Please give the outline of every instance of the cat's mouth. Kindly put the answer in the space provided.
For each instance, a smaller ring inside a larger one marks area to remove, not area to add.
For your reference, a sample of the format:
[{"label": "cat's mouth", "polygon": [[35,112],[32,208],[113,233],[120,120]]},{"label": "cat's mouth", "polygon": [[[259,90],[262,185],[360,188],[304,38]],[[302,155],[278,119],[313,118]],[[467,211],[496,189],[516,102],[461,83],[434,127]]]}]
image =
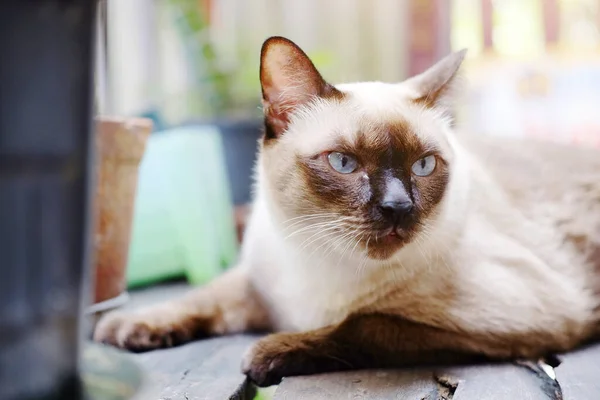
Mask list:
[{"label": "cat's mouth", "polygon": [[384,243],[388,242],[395,243],[398,241],[402,241],[406,238],[403,236],[405,236],[402,232],[395,228],[391,228],[383,235],[382,235],[380,240],[383,244]]},{"label": "cat's mouth", "polygon": [[372,240],[370,240],[367,250],[369,257],[382,260],[390,257],[404,245],[409,239],[409,234],[396,227],[393,227],[377,233]]},{"label": "cat's mouth", "polygon": [[386,245],[397,245],[406,241],[407,237],[405,233],[398,229],[394,228],[391,228],[386,230],[375,235],[374,244],[379,246]]}]

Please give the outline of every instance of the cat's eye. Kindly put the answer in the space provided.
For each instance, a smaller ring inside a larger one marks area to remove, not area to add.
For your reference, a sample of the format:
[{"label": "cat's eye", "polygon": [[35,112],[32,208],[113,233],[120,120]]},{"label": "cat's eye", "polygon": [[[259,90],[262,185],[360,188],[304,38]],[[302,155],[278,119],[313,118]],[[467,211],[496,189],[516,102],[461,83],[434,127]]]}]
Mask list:
[{"label": "cat's eye", "polygon": [[353,172],[358,168],[358,163],[356,159],[350,155],[338,152],[332,152],[328,154],[328,161],[332,168],[336,171],[343,174],[348,174]]},{"label": "cat's eye", "polygon": [[434,155],[430,155],[417,160],[412,166],[412,172],[417,176],[423,177],[428,176],[433,172],[436,166],[436,158]]}]

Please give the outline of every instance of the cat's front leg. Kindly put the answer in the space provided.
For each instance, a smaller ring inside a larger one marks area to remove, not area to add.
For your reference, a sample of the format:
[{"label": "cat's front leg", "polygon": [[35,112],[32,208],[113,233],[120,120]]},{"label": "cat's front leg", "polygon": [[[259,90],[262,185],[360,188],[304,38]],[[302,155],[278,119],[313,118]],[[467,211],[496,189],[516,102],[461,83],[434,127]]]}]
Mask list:
[{"label": "cat's front leg", "polygon": [[448,331],[410,321],[394,316],[378,314],[352,316],[340,324],[312,331],[296,333],[279,333],[266,336],[249,349],[242,362],[242,371],[260,386],[268,386],[279,383],[283,377],[314,374],[352,369],[389,368],[413,365],[437,365],[476,362],[488,359],[508,359],[512,357],[511,344],[497,337],[474,337],[470,335]]},{"label": "cat's front leg", "polygon": [[269,320],[260,299],[247,278],[247,272],[238,266],[226,272],[207,285],[193,290],[184,297],[138,311],[109,313],[100,320],[94,332],[94,340],[132,351],[144,351],[173,346],[203,337],[248,331],[269,329]]}]

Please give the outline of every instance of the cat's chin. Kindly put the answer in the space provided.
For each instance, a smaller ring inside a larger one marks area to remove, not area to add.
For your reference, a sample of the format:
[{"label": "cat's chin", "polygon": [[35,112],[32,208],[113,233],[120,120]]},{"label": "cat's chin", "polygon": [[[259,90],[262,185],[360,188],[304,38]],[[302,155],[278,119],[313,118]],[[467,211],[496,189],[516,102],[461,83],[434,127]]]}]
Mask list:
[{"label": "cat's chin", "polygon": [[391,232],[385,235],[376,237],[376,239],[370,241],[367,252],[369,257],[376,260],[386,260],[393,256],[398,251],[408,242],[408,238],[400,232],[397,233]]}]

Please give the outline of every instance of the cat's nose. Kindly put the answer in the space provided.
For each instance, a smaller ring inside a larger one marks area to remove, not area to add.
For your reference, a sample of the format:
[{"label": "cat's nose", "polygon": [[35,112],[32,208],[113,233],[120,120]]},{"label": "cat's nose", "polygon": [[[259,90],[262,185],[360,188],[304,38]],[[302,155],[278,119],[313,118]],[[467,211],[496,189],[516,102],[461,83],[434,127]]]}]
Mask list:
[{"label": "cat's nose", "polygon": [[380,211],[384,218],[395,225],[397,225],[403,221],[406,217],[412,213],[414,206],[411,201],[387,201],[382,203],[379,207]]}]

